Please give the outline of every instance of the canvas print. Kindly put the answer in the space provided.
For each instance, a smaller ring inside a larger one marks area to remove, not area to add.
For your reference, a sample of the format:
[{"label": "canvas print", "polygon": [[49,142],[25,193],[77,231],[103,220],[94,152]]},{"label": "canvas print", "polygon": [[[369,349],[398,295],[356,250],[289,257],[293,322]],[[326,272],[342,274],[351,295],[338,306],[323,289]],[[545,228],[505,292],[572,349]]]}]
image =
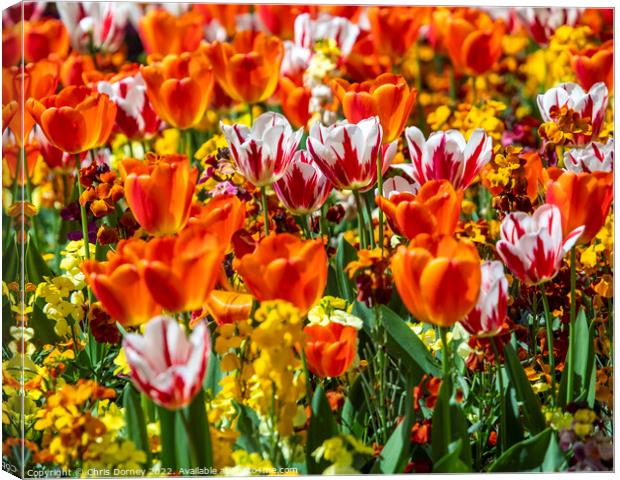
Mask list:
[{"label": "canvas print", "polygon": [[443,6],[82,2],[19,2],[2,13],[2,470],[20,478],[125,477],[613,471],[613,277],[613,180],[614,154],[613,9],[598,8]]}]

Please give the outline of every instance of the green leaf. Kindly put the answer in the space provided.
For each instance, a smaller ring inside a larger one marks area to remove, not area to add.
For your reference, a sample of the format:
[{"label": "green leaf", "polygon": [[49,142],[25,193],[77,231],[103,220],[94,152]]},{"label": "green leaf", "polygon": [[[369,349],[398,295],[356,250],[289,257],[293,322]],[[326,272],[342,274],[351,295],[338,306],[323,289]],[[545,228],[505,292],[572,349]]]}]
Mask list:
[{"label": "green leaf", "polygon": [[239,404],[235,404],[235,407],[239,412],[237,420],[237,428],[239,435],[236,442],[236,446],[251,453],[259,453],[261,449],[256,433],[258,430],[259,420],[254,410],[246,406]]},{"label": "green leaf", "polygon": [[433,473],[467,473],[472,471],[470,467],[461,460],[461,454],[463,447],[463,439],[459,439],[455,442],[452,442],[449,446],[449,451],[433,465]]},{"label": "green leaf", "polygon": [[42,312],[42,308],[38,304],[42,302],[36,302],[33,306],[33,310],[30,319],[30,325],[34,331],[34,341],[36,344],[41,346],[45,344],[53,344],[61,338],[54,331],[55,322]]},{"label": "green leaf", "polygon": [[211,468],[213,464],[213,460],[211,436],[203,389],[201,389],[187,408],[187,426],[188,441],[193,450],[197,467]]},{"label": "green leaf", "polygon": [[308,469],[308,474],[320,474],[329,466],[329,462],[324,459],[317,463],[311,454],[322,445],[324,441],[339,434],[338,426],[332,414],[329,403],[323,391],[322,387],[319,386],[315,391],[312,401],[312,414],[308,428],[306,450],[306,461]]},{"label": "green leaf", "polygon": [[3,281],[9,283],[9,282],[18,281],[18,279],[20,260],[19,252],[15,240],[15,236],[11,235],[2,256],[2,275]]},{"label": "green leaf", "polygon": [[404,360],[403,364],[412,374],[414,383],[419,382],[423,374],[428,374],[437,377],[442,377],[442,372],[439,366],[425,345],[419,338],[409,327],[406,322],[386,306],[381,306],[382,322],[387,334],[387,348],[389,353],[395,358],[401,358]]},{"label": "green leaf", "polygon": [[124,412],[127,431],[127,437],[135,444],[136,448],[145,452],[147,456],[146,466],[150,465],[151,461],[151,450],[149,445],[146,427],[146,422],[144,412],[142,408],[140,394],[129,382],[125,389],[123,399]]},{"label": "green leaf", "polygon": [[338,273],[332,264],[328,265],[328,270],[327,283],[324,294],[326,296],[340,297],[341,295],[339,287]]},{"label": "green leaf", "polygon": [[341,236],[338,241],[338,245],[336,253],[336,267],[337,277],[336,277],[341,297],[350,301],[355,300],[355,289],[351,280],[345,271],[345,267],[353,260],[357,259],[357,250]]},{"label": "green leaf", "polygon": [[176,432],[176,413],[158,405],[157,409],[160,425],[161,460],[161,464],[163,468],[170,468],[176,471],[177,470],[176,449],[176,444],[175,440]]},{"label": "green leaf", "polygon": [[26,249],[25,258],[25,274],[27,281],[37,284],[43,281],[45,277],[53,277],[54,274],[42,257],[37,248],[34,241],[29,237]]},{"label": "green leaf", "polygon": [[213,397],[222,389],[219,383],[222,377],[222,373],[220,367],[220,363],[219,359],[217,355],[211,355],[208,363],[207,370],[203,386],[206,391],[210,391],[211,398]]},{"label": "green leaf", "polygon": [[506,412],[506,423],[507,427],[506,436],[506,447],[509,447],[520,442],[524,439],[523,425],[519,416],[519,409],[515,390],[512,385],[508,385],[505,392]]},{"label": "green leaf", "polygon": [[489,469],[489,472],[548,472],[557,471],[566,466],[566,460],[564,455],[559,448],[556,437],[556,433],[547,428],[536,435],[514,445],[509,449],[494,462]]},{"label": "green leaf", "polygon": [[541,432],[545,429],[546,425],[539,400],[533,391],[531,385],[523,368],[511,344],[507,343],[504,348],[505,365],[512,385],[515,389],[517,398],[522,404],[525,417],[525,424],[532,433],[537,433]]},{"label": "green leaf", "polygon": [[[586,400],[588,396],[595,388],[595,383],[592,382],[592,371],[594,367],[595,354],[594,347],[594,321],[589,326],[584,310],[580,310],[575,322],[575,341],[571,343],[575,349],[573,357],[574,359],[574,385],[576,394],[575,397],[581,400]],[[590,407],[594,407],[591,403]]]}]

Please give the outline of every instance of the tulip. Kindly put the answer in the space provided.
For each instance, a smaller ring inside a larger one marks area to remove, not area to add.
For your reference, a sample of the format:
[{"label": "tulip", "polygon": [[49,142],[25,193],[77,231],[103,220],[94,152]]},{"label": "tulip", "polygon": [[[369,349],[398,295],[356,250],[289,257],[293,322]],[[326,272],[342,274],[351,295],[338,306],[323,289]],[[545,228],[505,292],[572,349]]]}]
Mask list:
[{"label": "tulip", "polygon": [[185,13],[178,17],[163,8],[154,8],[138,20],[138,31],[147,54],[155,54],[163,56],[174,54],[180,54],[184,52],[192,52],[198,48],[203,37],[203,17],[199,12],[191,11]]},{"label": "tulip", "polygon": [[15,116],[19,109],[17,101],[13,100],[2,106],[2,134],[7,129],[12,120]]},{"label": "tulip", "polygon": [[274,184],[274,189],[278,197],[287,209],[296,215],[307,215],[321,208],[329,196],[332,189],[332,185],[306,151],[297,151],[283,177]]},{"label": "tulip", "polygon": [[220,125],[228,144],[237,167],[246,180],[259,187],[263,187],[273,183],[281,178],[292,161],[303,134],[303,128],[294,133],[287,119],[282,115],[271,112],[267,112],[260,115],[255,121],[251,129],[241,124],[236,124],[229,126],[222,123]]},{"label": "tulip", "polygon": [[111,83],[101,80],[97,85],[97,90],[102,93],[107,94],[117,106],[115,125],[118,130],[130,139],[138,139],[149,138],[155,135],[158,131],[161,123],[146,94],[146,86],[140,72],[133,76],[128,76]]},{"label": "tulip", "polygon": [[375,116],[379,117],[383,131],[383,143],[390,143],[398,138],[404,130],[417,94],[417,90],[409,87],[402,76],[387,73],[379,76],[374,81],[367,81],[360,84],[352,84],[342,79],[337,79],[332,82],[332,89],[343,106],[343,114],[349,122],[356,123],[363,119]]},{"label": "tulip", "polygon": [[344,65],[347,73],[355,81],[362,82],[370,78],[374,78],[384,73],[390,72],[392,68],[391,56],[380,54],[375,47],[372,36],[369,32],[362,31],[358,36],[356,41],[351,50],[351,52],[344,61]]},{"label": "tulip", "polygon": [[576,75],[579,82],[583,88],[589,89],[598,82],[604,82],[608,89],[613,90],[613,41],[611,40],[599,46],[587,48],[579,52],[573,54],[571,58],[571,65]]},{"label": "tulip", "polygon": [[579,239],[579,243],[585,244],[591,241],[604,225],[613,200],[613,172],[576,173],[571,171],[566,171],[556,180],[548,184],[546,196],[547,203],[554,205],[560,210],[562,221],[562,232],[569,232],[581,226],[585,228]]},{"label": "tulip", "polygon": [[382,146],[382,129],[378,116],[359,121],[357,124],[341,123],[326,127],[317,122],[313,124],[307,142],[308,151],[314,160],[325,175],[338,190],[352,190],[367,191],[374,187],[377,180],[377,155],[381,152],[382,173],[385,173],[397,151],[397,141]]},{"label": "tulip", "polygon": [[22,27],[20,23],[16,25],[3,27],[2,36],[2,67],[11,67],[16,65],[21,61]]},{"label": "tulip", "polygon": [[144,272],[140,262],[145,256],[146,242],[138,239],[120,240],[115,251],[109,251],[105,262],[87,260],[82,263],[81,269],[85,275],[85,279],[108,314],[122,325],[128,327],[143,324],[161,312],[161,307],[155,302],[146,285],[144,278]]},{"label": "tulip", "polygon": [[116,105],[105,95],[95,92],[84,86],[72,86],[64,88],[59,94],[47,96],[40,101],[34,98],[27,99],[26,108],[40,126],[49,141],[58,148],[68,153],[78,153],[102,146],[107,140],[113,127],[116,113]]},{"label": "tulip", "polygon": [[136,387],[158,405],[171,410],[187,407],[202,388],[210,355],[210,345],[209,330],[204,322],[198,323],[188,338],[180,325],[175,319],[165,316],[159,316],[152,319],[145,327],[143,335],[132,333],[127,334],[123,340],[123,346],[127,363],[131,371],[130,376]]},{"label": "tulip", "polygon": [[583,225],[570,232],[563,239],[561,211],[554,205],[545,204],[537,208],[532,216],[522,212],[513,212],[506,216],[502,222],[500,229],[500,238],[496,246],[497,251],[504,263],[515,275],[521,282],[529,286],[536,285],[549,280],[555,276],[559,270],[563,256],[573,247],[584,230]]},{"label": "tulip", "polygon": [[422,132],[416,127],[409,127],[404,131],[412,161],[412,165],[402,168],[408,173],[421,185],[430,180],[437,179],[445,179],[450,181],[455,189],[465,189],[470,186],[481,170],[492,159],[492,138],[482,129],[474,129],[467,144],[462,134],[456,130],[433,132],[426,141]]},{"label": "tulip", "polygon": [[229,97],[239,102],[252,103],[262,102],[271,96],[277,88],[280,68],[284,52],[284,48],[280,39],[268,36],[260,32],[246,30],[240,32],[236,35],[232,44],[228,43],[214,42],[203,46],[204,51],[214,70],[216,80]]},{"label": "tulip", "polygon": [[449,327],[466,316],[476,305],[479,295],[481,281],[480,258],[474,244],[467,240],[457,240],[450,236],[434,237],[423,233],[410,242],[408,247],[400,246],[391,261],[393,276],[398,292],[405,305],[418,321],[428,322],[441,327]]},{"label": "tulip", "polygon": [[312,9],[316,10],[316,6],[298,5],[278,5],[260,4],[255,7],[258,17],[266,28],[271,34],[279,37],[285,40],[289,40],[293,38],[295,22],[296,18]]},{"label": "tulip", "polygon": [[590,173],[598,171],[603,172],[610,172],[613,170],[614,152],[614,140],[611,138],[604,144],[593,142],[582,148],[575,148],[571,150],[564,155],[564,163],[566,169],[579,173],[583,172]]},{"label": "tulip", "polygon": [[287,119],[289,119],[294,128],[305,128],[311,116],[309,109],[310,100],[312,95],[310,89],[302,85],[297,85],[294,81],[287,77],[283,76],[280,79],[279,87],[282,110]]},{"label": "tulip", "polygon": [[24,58],[25,62],[35,62],[47,58],[52,54],[54,54],[63,59],[68,53],[70,48],[70,41],[68,32],[61,20],[50,18],[44,18],[42,19],[23,23]]},{"label": "tulip", "polygon": [[253,298],[251,294],[222,290],[213,290],[207,300],[206,305],[208,312],[214,319],[218,325],[231,324],[248,319],[252,310],[253,302]]},{"label": "tulip", "polygon": [[229,245],[234,234],[239,230],[243,228],[246,212],[245,204],[236,196],[228,194],[223,194],[210,199],[205,205],[191,211],[189,222],[190,225],[197,223],[203,224],[208,228],[210,232],[214,233],[223,245]]},{"label": "tulip", "polygon": [[461,209],[461,204],[463,197],[463,192],[454,190],[450,183],[444,180],[434,180],[426,183],[422,186],[416,195],[406,192],[392,194],[389,198],[377,197],[376,202],[386,215],[389,223],[394,232],[409,239],[413,239],[419,234],[423,233],[431,235],[453,235],[456,229]]},{"label": "tulip", "polygon": [[272,233],[261,241],[253,252],[242,257],[234,260],[233,266],[243,279],[249,291],[260,301],[280,299],[288,301],[298,308],[305,314],[322,295],[326,285],[327,277],[327,257],[321,239],[303,241],[293,235],[285,233],[276,235]]},{"label": "tulip", "polygon": [[357,352],[357,329],[352,326],[345,325],[335,322],[330,322],[326,325],[315,323],[307,325],[304,329],[305,342],[304,351],[308,368],[313,374],[321,378],[342,376],[347,371],[355,359]]},{"label": "tulip", "polygon": [[376,51],[382,54],[394,58],[402,57],[417,41],[420,29],[424,20],[424,10],[417,7],[372,6],[367,9],[368,20],[373,41]]},{"label": "tulip", "polygon": [[197,310],[202,308],[216,284],[224,257],[226,246],[203,224],[194,224],[184,229],[175,237],[169,236],[155,238],[149,241],[145,252],[144,269],[144,276],[146,284],[154,299],[166,310],[172,312],[179,312]]},{"label": "tulip", "polygon": [[173,126],[180,129],[190,128],[198,124],[203,118],[211,100],[213,87],[213,71],[204,57],[199,52],[189,53],[185,52],[178,55],[167,55],[163,60],[141,68],[141,73],[145,83],[148,97],[153,107],[161,119]]},{"label": "tulip", "polygon": [[481,266],[481,283],[480,292],[477,303],[473,310],[460,322],[470,334],[480,337],[489,337],[494,336],[501,332],[504,321],[507,315],[508,299],[508,281],[504,273],[504,268],[502,263],[498,261],[486,261]]},{"label": "tulip", "polygon": [[340,51],[343,57],[348,56],[360,32],[360,28],[346,18],[338,17],[333,17],[327,13],[323,13],[314,21],[309,13],[305,13],[297,16],[295,20],[295,44],[300,47],[312,50],[317,42],[321,40],[333,40]]},{"label": "tulip", "polygon": [[191,166],[187,156],[174,154],[158,156],[152,153],[147,153],[145,162],[130,158],[123,161],[121,165],[121,171],[123,175],[125,196],[128,205],[139,224],[149,233],[156,235],[164,235],[176,233],[184,227],[188,220],[198,172],[196,168]]},{"label": "tulip", "polygon": [[[418,192],[420,186],[415,181],[411,181],[403,175],[396,175],[385,180],[383,184],[383,191],[382,196],[390,200],[395,195],[402,193],[409,193],[415,196]],[[392,168],[396,168],[398,166],[393,165]]]},{"label": "tulip", "polygon": [[524,25],[535,42],[542,45],[547,44],[549,40],[558,28],[565,25],[574,26],[578,23],[581,13],[579,8],[569,8],[551,7],[547,8],[539,7],[521,7],[516,9],[520,21]]},{"label": "tulip", "polygon": [[84,78],[86,76],[90,73],[96,71],[95,63],[92,56],[86,54],[82,55],[74,51],[65,59],[60,68],[60,76],[61,86],[66,87],[72,85],[86,85],[87,83]]},{"label": "tulip", "polygon": [[236,31],[238,30],[237,25],[238,19],[250,12],[250,4],[203,4],[197,3],[192,5],[193,8],[203,14],[205,19],[205,23],[216,22],[224,28],[225,32],[225,36],[231,37],[235,35]]},{"label": "tulip", "polygon": [[[3,142],[2,148],[3,166],[4,170],[3,181],[5,187],[9,187],[13,185],[14,181],[17,180],[19,185],[26,184],[26,179],[32,181],[36,169],[36,165],[40,155],[40,147],[35,143],[28,143],[22,149],[15,143],[11,143]],[[25,152],[25,176],[18,175],[18,163],[21,163],[22,153]]]},{"label": "tulip", "polygon": [[596,137],[600,132],[603,126],[608,99],[608,90],[604,83],[600,82],[592,86],[587,93],[576,83],[564,83],[548,90],[543,94],[538,95],[537,103],[544,122],[555,122],[565,109],[576,114],[580,120],[587,120],[592,126],[591,135],[581,133],[575,134],[575,143],[580,146],[589,143],[592,137]]}]

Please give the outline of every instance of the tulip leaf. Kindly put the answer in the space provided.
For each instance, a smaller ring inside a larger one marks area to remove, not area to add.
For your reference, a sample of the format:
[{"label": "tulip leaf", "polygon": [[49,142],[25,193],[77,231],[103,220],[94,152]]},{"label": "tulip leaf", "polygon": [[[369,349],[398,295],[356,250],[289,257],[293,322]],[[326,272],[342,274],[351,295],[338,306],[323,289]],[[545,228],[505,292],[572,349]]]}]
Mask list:
[{"label": "tulip leaf", "polygon": [[[593,401],[592,395],[588,395],[594,391],[595,385],[592,381],[592,373],[594,366],[594,321],[589,326],[584,310],[580,310],[575,322],[575,326],[574,331],[576,340],[572,342],[574,349],[574,367],[573,369],[575,382],[574,386],[576,393],[575,399],[587,401],[589,396]],[[593,407],[593,402],[588,406]]]},{"label": "tulip leaf", "polygon": [[501,455],[489,468],[489,472],[552,472],[562,470],[566,465],[566,459],[564,454],[560,450],[556,437],[556,433],[548,427],[536,435],[514,445]]},{"label": "tulip leaf", "polygon": [[511,344],[507,343],[504,347],[504,351],[505,365],[512,385],[514,386],[518,400],[522,403],[525,417],[525,423],[529,430],[535,434],[544,430],[546,426],[539,399],[534,393],[526,374]]},{"label": "tulip leaf", "polygon": [[222,377],[222,373],[220,367],[220,363],[219,359],[217,355],[211,355],[208,364],[205,379],[203,383],[203,387],[209,394],[211,398],[215,396],[221,390],[220,381]]},{"label": "tulip leaf", "polygon": [[37,248],[34,241],[29,237],[26,249],[25,258],[25,272],[26,280],[35,284],[41,283],[44,279],[44,277],[53,277],[54,274],[42,257]]},{"label": "tulip leaf", "polygon": [[419,382],[423,374],[427,374],[437,377],[443,376],[441,370],[425,345],[419,338],[409,327],[406,322],[386,306],[381,306],[381,314],[382,322],[387,334],[387,347],[389,352],[393,357],[403,359],[403,365],[411,371],[415,383]]},{"label": "tulip leaf", "polygon": [[43,313],[42,309],[39,304],[41,302],[35,302],[30,317],[30,325],[33,329],[35,333],[34,336],[33,341],[40,345],[53,344],[59,340],[59,338],[54,329],[56,323]]},{"label": "tulip leaf", "polygon": [[336,277],[341,297],[350,301],[355,300],[355,290],[352,282],[345,270],[346,266],[353,260],[357,259],[357,251],[353,246],[344,239],[344,236],[340,236],[336,253],[336,265],[337,277]]},{"label": "tulip leaf", "polygon": [[188,419],[187,426],[188,441],[195,455],[196,467],[200,467],[211,468],[213,464],[213,458],[211,436],[203,389],[200,389],[198,393],[187,408],[186,417]]},{"label": "tulip leaf", "polygon": [[2,256],[2,277],[5,282],[10,283],[8,282],[18,281],[18,277],[20,261],[20,254],[15,241],[15,236],[11,235]]},{"label": "tulip leaf", "polygon": [[433,473],[467,473],[472,471],[470,467],[461,460],[461,453],[463,449],[463,438],[451,443],[448,447],[448,452],[433,465]]},{"label": "tulip leaf", "polygon": [[124,411],[127,433],[127,437],[135,444],[136,448],[145,452],[147,456],[146,466],[149,466],[151,462],[151,450],[149,444],[146,427],[146,421],[141,402],[141,395],[130,382],[128,383],[124,391],[123,400]]},{"label": "tulip leaf", "polygon": [[161,464],[163,468],[169,468],[176,471],[177,467],[176,454],[176,444],[175,440],[176,426],[176,413],[158,405],[157,410],[160,426],[161,459]]},{"label": "tulip leaf", "polygon": [[259,424],[259,420],[254,410],[244,405],[235,403],[235,407],[239,413],[237,419],[237,428],[239,435],[236,442],[236,446],[250,453],[261,453],[261,448],[260,443],[255,432],[258,431]]},{"label": "tulip leaf", "polygon": [[[506,389],[504,399],[506,407],[506,418],[505,425],[507,426],[505,434],[506,438],[506,442],[505,444],[508,448],[524,439],[523,426],[519,416],[519,409],[516,397],[516,391],[512,385],[508,385]],[[505,384],[507,379],[505,378]]]},{"label": "tulip leaf", "polygon": [[311,416],[307,434],[306,455],[306,461],[308,474],[321,474],[330,464],[327,460],[323,459],[318,463],[312,454],[318,448],[322,445],[324,441],[339,434],[338,426],[332,414],[330,406],[322,387],[319,386],[315,391],[312,402]]}]

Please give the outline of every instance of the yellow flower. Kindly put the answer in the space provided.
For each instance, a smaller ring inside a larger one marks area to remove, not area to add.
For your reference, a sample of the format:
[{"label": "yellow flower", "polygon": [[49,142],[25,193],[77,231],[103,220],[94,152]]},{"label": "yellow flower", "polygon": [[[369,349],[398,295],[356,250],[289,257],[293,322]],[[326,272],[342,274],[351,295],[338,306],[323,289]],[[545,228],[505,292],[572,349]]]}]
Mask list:
[{"label": "yellow flower", "polygon": [[178,152],[178,146],[180,139],[180,134],[178,130],[173,128],[169,128],[164,130],[159,138],[155,142],[154,146],[155,150],[158,155],[173,154]]}]

